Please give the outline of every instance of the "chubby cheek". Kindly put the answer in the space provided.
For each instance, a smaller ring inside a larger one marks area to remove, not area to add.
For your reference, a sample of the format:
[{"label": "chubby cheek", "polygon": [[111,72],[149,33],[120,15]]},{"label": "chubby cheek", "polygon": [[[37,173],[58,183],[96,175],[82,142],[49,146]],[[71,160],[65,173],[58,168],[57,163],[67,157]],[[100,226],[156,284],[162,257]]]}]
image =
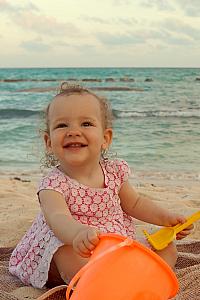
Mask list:
[{"label": "chubby cheek", "polygon": [[104,143],[104,139],[100,131],[99,133],[95,133],[94,135],[94,133],[90,135],[89,139],[93,144],[94,145],[97,147],[99,147]]},{"label": "chubby cheek", "polygon": [[98,152],[100,156],[102,151],[105,147],[104,146],[104,141],[102,141],[104,140],[100,141],[97,143],[95,143],[95,152]]},{"label": "chubby cheek", "polygon": [[56,134],[52,133],[51,136],[51,144],[52,150],[56,149],[56,148],[61,146],[62,144],[62,137]]}]

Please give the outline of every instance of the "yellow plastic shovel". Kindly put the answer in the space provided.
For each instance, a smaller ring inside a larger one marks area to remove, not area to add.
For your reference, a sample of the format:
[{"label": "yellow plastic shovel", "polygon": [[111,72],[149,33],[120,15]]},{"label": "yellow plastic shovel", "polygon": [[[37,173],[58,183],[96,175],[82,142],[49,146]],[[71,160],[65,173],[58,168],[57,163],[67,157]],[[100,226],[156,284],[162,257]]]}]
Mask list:
[{"label": "yellow plastic shovel", "polygon": [[188,217],[186,222],[182,224],[180,223],[172,227],[165,227],[152,234],[149,234],[147,231],[143,230],[144,233],[147,238],[148,242],[157,250],[161,250],[165,248],[168,244],[176,238],[176,234],[183,230],[196,221],[200,219],[200,211],[197,211],[197,212]]}]

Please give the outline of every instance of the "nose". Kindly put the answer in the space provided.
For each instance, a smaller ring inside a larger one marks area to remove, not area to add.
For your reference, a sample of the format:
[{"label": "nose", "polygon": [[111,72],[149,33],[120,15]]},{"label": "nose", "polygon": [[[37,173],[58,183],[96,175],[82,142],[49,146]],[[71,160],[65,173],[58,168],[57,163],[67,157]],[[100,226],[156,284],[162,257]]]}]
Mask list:
[{"label": "nose", "polygon": [[79,136],[81,135],[81,133],[78,129],[72,128],[74,129],[69,129],[67,133],[67,135],[68,137]]}]

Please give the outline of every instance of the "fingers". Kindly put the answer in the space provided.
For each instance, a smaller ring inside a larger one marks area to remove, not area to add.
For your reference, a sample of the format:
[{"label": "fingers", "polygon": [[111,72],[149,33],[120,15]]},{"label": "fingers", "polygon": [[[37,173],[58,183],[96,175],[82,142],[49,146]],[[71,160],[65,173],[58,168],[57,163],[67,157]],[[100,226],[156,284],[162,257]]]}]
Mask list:
[{"label": "fingers", "polygon": [[182,224],[186,222],[187,220],[184,216],[180,215],[178,215],[177,218],[177,223],[181,223]]},{"label": "fingers", "polygon": [[190,231],[194,229],[194,225],[192,224],[188,226],[185,230],[190,230]]},{"label": "fingers", "polygon": [[174,226],[180,223],[183,224],[186,220],[186,218],[184,216],[172,213],[173,214],[169,214],[169,218],[167,224],[164,225],[166,226]]},{"label": "fingers", "polygon": [[86,238],[82,240],[78,246],[79,252],[85,254],[83,255],[87,255],[87,257],[91,255],[91,251],[95,248],[99,241],[99,239],[96,232],[94,231],[87,231],[86,234]]},{"label": "fingers", "polygon": [[[186,221],[187,223],[187,218],[185,216],[177,214],[173,214],[171,217],[170,224],[170,226],[173,226],[179,224],[179,223],[184,224]],[[190,225],[186,228],[191,229],[195,228],[194,227],[193,224],[191,225]]]},{"label": "fingers", "polygon": [[99,234],[100,232],[96,229],[91,227],[86,229],[85,229],[78,233],[73,242],[73,247],[76,252],[81,256],[83,257],[87,257],[91,256],[91,253],[99,242]]},{"label": "fingers", "polygon": [[[194,225],[192,224],[190,225],[186,228],[180,232],[176,235],[176,239],[179,240],[184,238],[191,233],[194,227]],[[171,223],[174,225],[181,223],[182,224],[186,222],[187,221],[186,217],[183,217],[185,216],[175,214],[175,215],[172,216]]]},{"label": "fingers", "polygon": [[191,234],[192,230],[193,232],[194,226],[192,223],[189,227],[188,225],[188,227],[177,234],[176,239],[179,240],[184,238],[188,235]]},{"label": "fingers", "polygon": [[76,246],[78,247],[74,247],[74,250],[81,256],[86,258],[91,256],[91,250],[88,249],[85,245],[83,241],[81,242]]},{"label": "fingers", "polygon": [[172,221],[174,221],[174,225],[181,223],[182,224],[186,222],[187,220],[183,215],[179,215],[175,214],[174,216],[174,220]]},{"label": "fingers", "polygon": [[189,231],[183,231],[179,233],[176,235],[176,239],[179,240],[184,238],[192,232],[188,230]]},{"label": "fingers", "polygon": [[87,232],[88,242],[89,240],[90,247],[92,247],[91,251],[92,250],[93,250],[97,244],[98,244],[100,239],[99,238],[100,232],[97,230],[93,228]]}]

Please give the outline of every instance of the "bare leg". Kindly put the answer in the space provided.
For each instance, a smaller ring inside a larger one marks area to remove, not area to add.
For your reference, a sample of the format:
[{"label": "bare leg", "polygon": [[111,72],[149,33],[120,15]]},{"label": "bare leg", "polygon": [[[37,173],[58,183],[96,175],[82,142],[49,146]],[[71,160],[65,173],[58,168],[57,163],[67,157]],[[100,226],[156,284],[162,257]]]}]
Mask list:
[{"label": "bare leg", "polygon": [[53,257],[51,267],[49,274],[48,282],[48,286],[63,284],[65,283],[68,284],[73,277],[80,269],[82,267],[88,262],[88,258],[83,258],[74,252],[73,247],[64,245],[57,250]]},{"label": "bare leg", "polygon": [[155,251],[161,258],[165,260],[172,269],[174,269],[175,265],[177,260],[178,254],[175,244],[173,242],[171,243],[164,249],[163,250],[159,250]]},{"label": "bare leg", "polygon": [[[74,252],[73,247],[64,245],[57,250],[53,257],[49,274],[48,285],[50,287],[66,283],[67,284],[68,284],[75,274],[87,263],[89,259],[87,258],[83,258]],[[154,251],[173,269],[176,263],[178,254],[177,251],[176,247],[174,243],[170,243],[165,249]]]}]

